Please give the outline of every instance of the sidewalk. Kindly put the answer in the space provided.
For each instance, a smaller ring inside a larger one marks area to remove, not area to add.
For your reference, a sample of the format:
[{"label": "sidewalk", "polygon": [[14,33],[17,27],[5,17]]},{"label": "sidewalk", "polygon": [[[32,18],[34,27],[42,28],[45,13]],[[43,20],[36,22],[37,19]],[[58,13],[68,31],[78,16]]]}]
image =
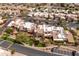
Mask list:
[{"label": "sidewalk", "polygon": [[6,50],[0,47],[0,56],[22,56],[26,56],[26,55],[16,52],[12,55],[11,55],[11,51],[10,50]]},{"label": "sidewalk", "polygon": [[26,47],[27,47],[37,50],[46,52],[51,53],[51,48],[58,47],[56,45],[52,45],[47,47],[38,47],[30,46],[26,44],[23,45]]}]

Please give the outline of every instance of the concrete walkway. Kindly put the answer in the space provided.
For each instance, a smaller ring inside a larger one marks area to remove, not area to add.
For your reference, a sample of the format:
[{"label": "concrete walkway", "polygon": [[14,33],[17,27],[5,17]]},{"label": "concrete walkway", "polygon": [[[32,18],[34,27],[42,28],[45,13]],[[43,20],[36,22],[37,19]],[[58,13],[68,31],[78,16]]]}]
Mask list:
[{"label": "concrete walkway", "polygon": [[11,54],[10,50],[6,50],[0,47],[0,56],[26,56],[26,55],[16,52],[12,55]]}]

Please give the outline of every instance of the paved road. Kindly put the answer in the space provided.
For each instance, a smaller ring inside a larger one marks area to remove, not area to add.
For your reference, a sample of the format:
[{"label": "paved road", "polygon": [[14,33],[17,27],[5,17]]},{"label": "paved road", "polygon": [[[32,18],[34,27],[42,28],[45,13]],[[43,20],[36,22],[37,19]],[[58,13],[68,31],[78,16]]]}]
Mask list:
[{"label": "paved road", "polygon": [[[33,49],[28,47],[25,47],[19,44],[14,44],[12,45],[12,43],[11,42],[5,41],[4,40],[0,40],[0,46],[4,48],[8,48],[9,47],[9,49],[16,49],[17,52],[21,53],[29,56],[72,56],[72,51],[62,51],[62,50],[55,49],[52,53],[47,53],[47,52],[39,51],[40,50]],[[76,53],[76,56],[79,56],[79,52]],[[12,46],[11,45],[12,45]],[[10,47],[9,46],[10,46]]]},{"label": "paved road", "polygon": [[79,24],[77,23],[72,23],[72,22],[66,25],[70,28],[72,27],[75,28],[79,28]]},{"label": "paved road", "polygon": [[26,55],[33,56],[52,56],[52,54],[44,52],[30,48],[22,46],[18,44],[13,44],[12,47],[10,47],[10,49],[14,48],[12,49],[16,49],[17,52],[22,53]]},{"label": "paved road", "polygon": [[75,55],[75,56],[79,56],[79,52],[78,51]]},{"label": "paved road", "polygon": [[62,56],[62,54],[57,53],[53,53],[53,54],[41,51],[34,49],[22,46],[23,45],[18,44],[14,44],[10,47],[9,46],[12,44],[10,42],[4,41],[5,42],[0,41],[1,42],[2,42],[0,45],[1,47],[6,48],[9,47],[10,50],[11,49],[16,49],[17,52],[30,56]]},{"label": "paved road", "polygon": [[[33,49],[28,47],[25,47],[19,44],[14,44],[12,45],[12,43],[4,40],[0,40],[0,46],[7,49],[8,48],[8,49],[16,49],[16,51],[25,55],[28,55],[28,56],[72,56],[72,51],[62,51],[63,50],[55,49],[55,50],[54,49],[52,53],[47,53],[47,52],[39,51],[40,50]],[[79,56],[79,52],[76,53],[76,56]],[[9,46],[10,46],[10,47]],[[9,48],[8,47],[9,47]]]},{"label": "paved road", "polygon": [[54,48],[53,51],[53,53],[59,53],[60,55],[71,56],[72,56],[72,51],[67,51],[56,48]]},{"label": "paved road", "polygon": [[9,18],[3,26],[1,30],[0,31],[0,35],[7,29],[7,25],[11,22],[11,18],[10,20]]}]

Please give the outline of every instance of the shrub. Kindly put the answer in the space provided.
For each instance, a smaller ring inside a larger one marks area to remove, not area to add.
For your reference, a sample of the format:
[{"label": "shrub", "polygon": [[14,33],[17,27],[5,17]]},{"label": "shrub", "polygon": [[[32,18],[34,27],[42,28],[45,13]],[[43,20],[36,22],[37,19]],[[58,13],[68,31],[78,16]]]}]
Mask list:
[{"label": "shrub", "polygon": [[45,44],[43,43],[38,43],[38,45],[36,46],[41,47],[45,47]]},{"label": "shrub", "polygon": [[12,49],[11,52],[12,56],[15,52],[15,49]]},{"label": "shrub", "polygon": [[11,32],[12,34],[13,30],[12,28],[8,28],[6,31],[6,33],[10,34]]}]

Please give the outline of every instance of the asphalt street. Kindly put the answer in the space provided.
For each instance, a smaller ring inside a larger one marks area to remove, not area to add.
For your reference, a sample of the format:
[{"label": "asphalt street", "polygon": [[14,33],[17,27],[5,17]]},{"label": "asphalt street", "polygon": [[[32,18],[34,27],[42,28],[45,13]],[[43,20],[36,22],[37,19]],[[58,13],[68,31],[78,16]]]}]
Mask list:
[{"label": "asphalt street", "polygon": [[[4,41],[4,40],[2,41],[0,40],[0,42],[1,44],[0,44],[1,47],[5,48],[5,49],[7,48],[11,50],[11,49],[15,49],[16,50],[16,52],[22,53],[22,54],[28,55],[28,56],[62,56],[62,55],[64,56],[63,54],[59,54],[59,53],[47,53],[47,52],[39,51],[39,50],[33,49],[28,47],[25,47],[19,44],[13,44],[12,46],[10,46],[11,44],[10,42],[7,41]],[[2,43],[1,42],[2,42]],[[10,47],[9,46],[10,46]],[[9,47],[9,48],[8,48]]]},{"label": "asphalt street", "polygon": [[16,49],[17,52],[22,53],[26,55],[33,56],[52,56],[52,54],[41,51],[30,48],[22,46],[22,45],[17,44],[13,44],[10,48],[11,49]]},{"label": "asphalt street", "polygon": [[1,29],[0,31],[0,35],[6,30],[7,26],[11,21],[11,19],[8,19]]}]

